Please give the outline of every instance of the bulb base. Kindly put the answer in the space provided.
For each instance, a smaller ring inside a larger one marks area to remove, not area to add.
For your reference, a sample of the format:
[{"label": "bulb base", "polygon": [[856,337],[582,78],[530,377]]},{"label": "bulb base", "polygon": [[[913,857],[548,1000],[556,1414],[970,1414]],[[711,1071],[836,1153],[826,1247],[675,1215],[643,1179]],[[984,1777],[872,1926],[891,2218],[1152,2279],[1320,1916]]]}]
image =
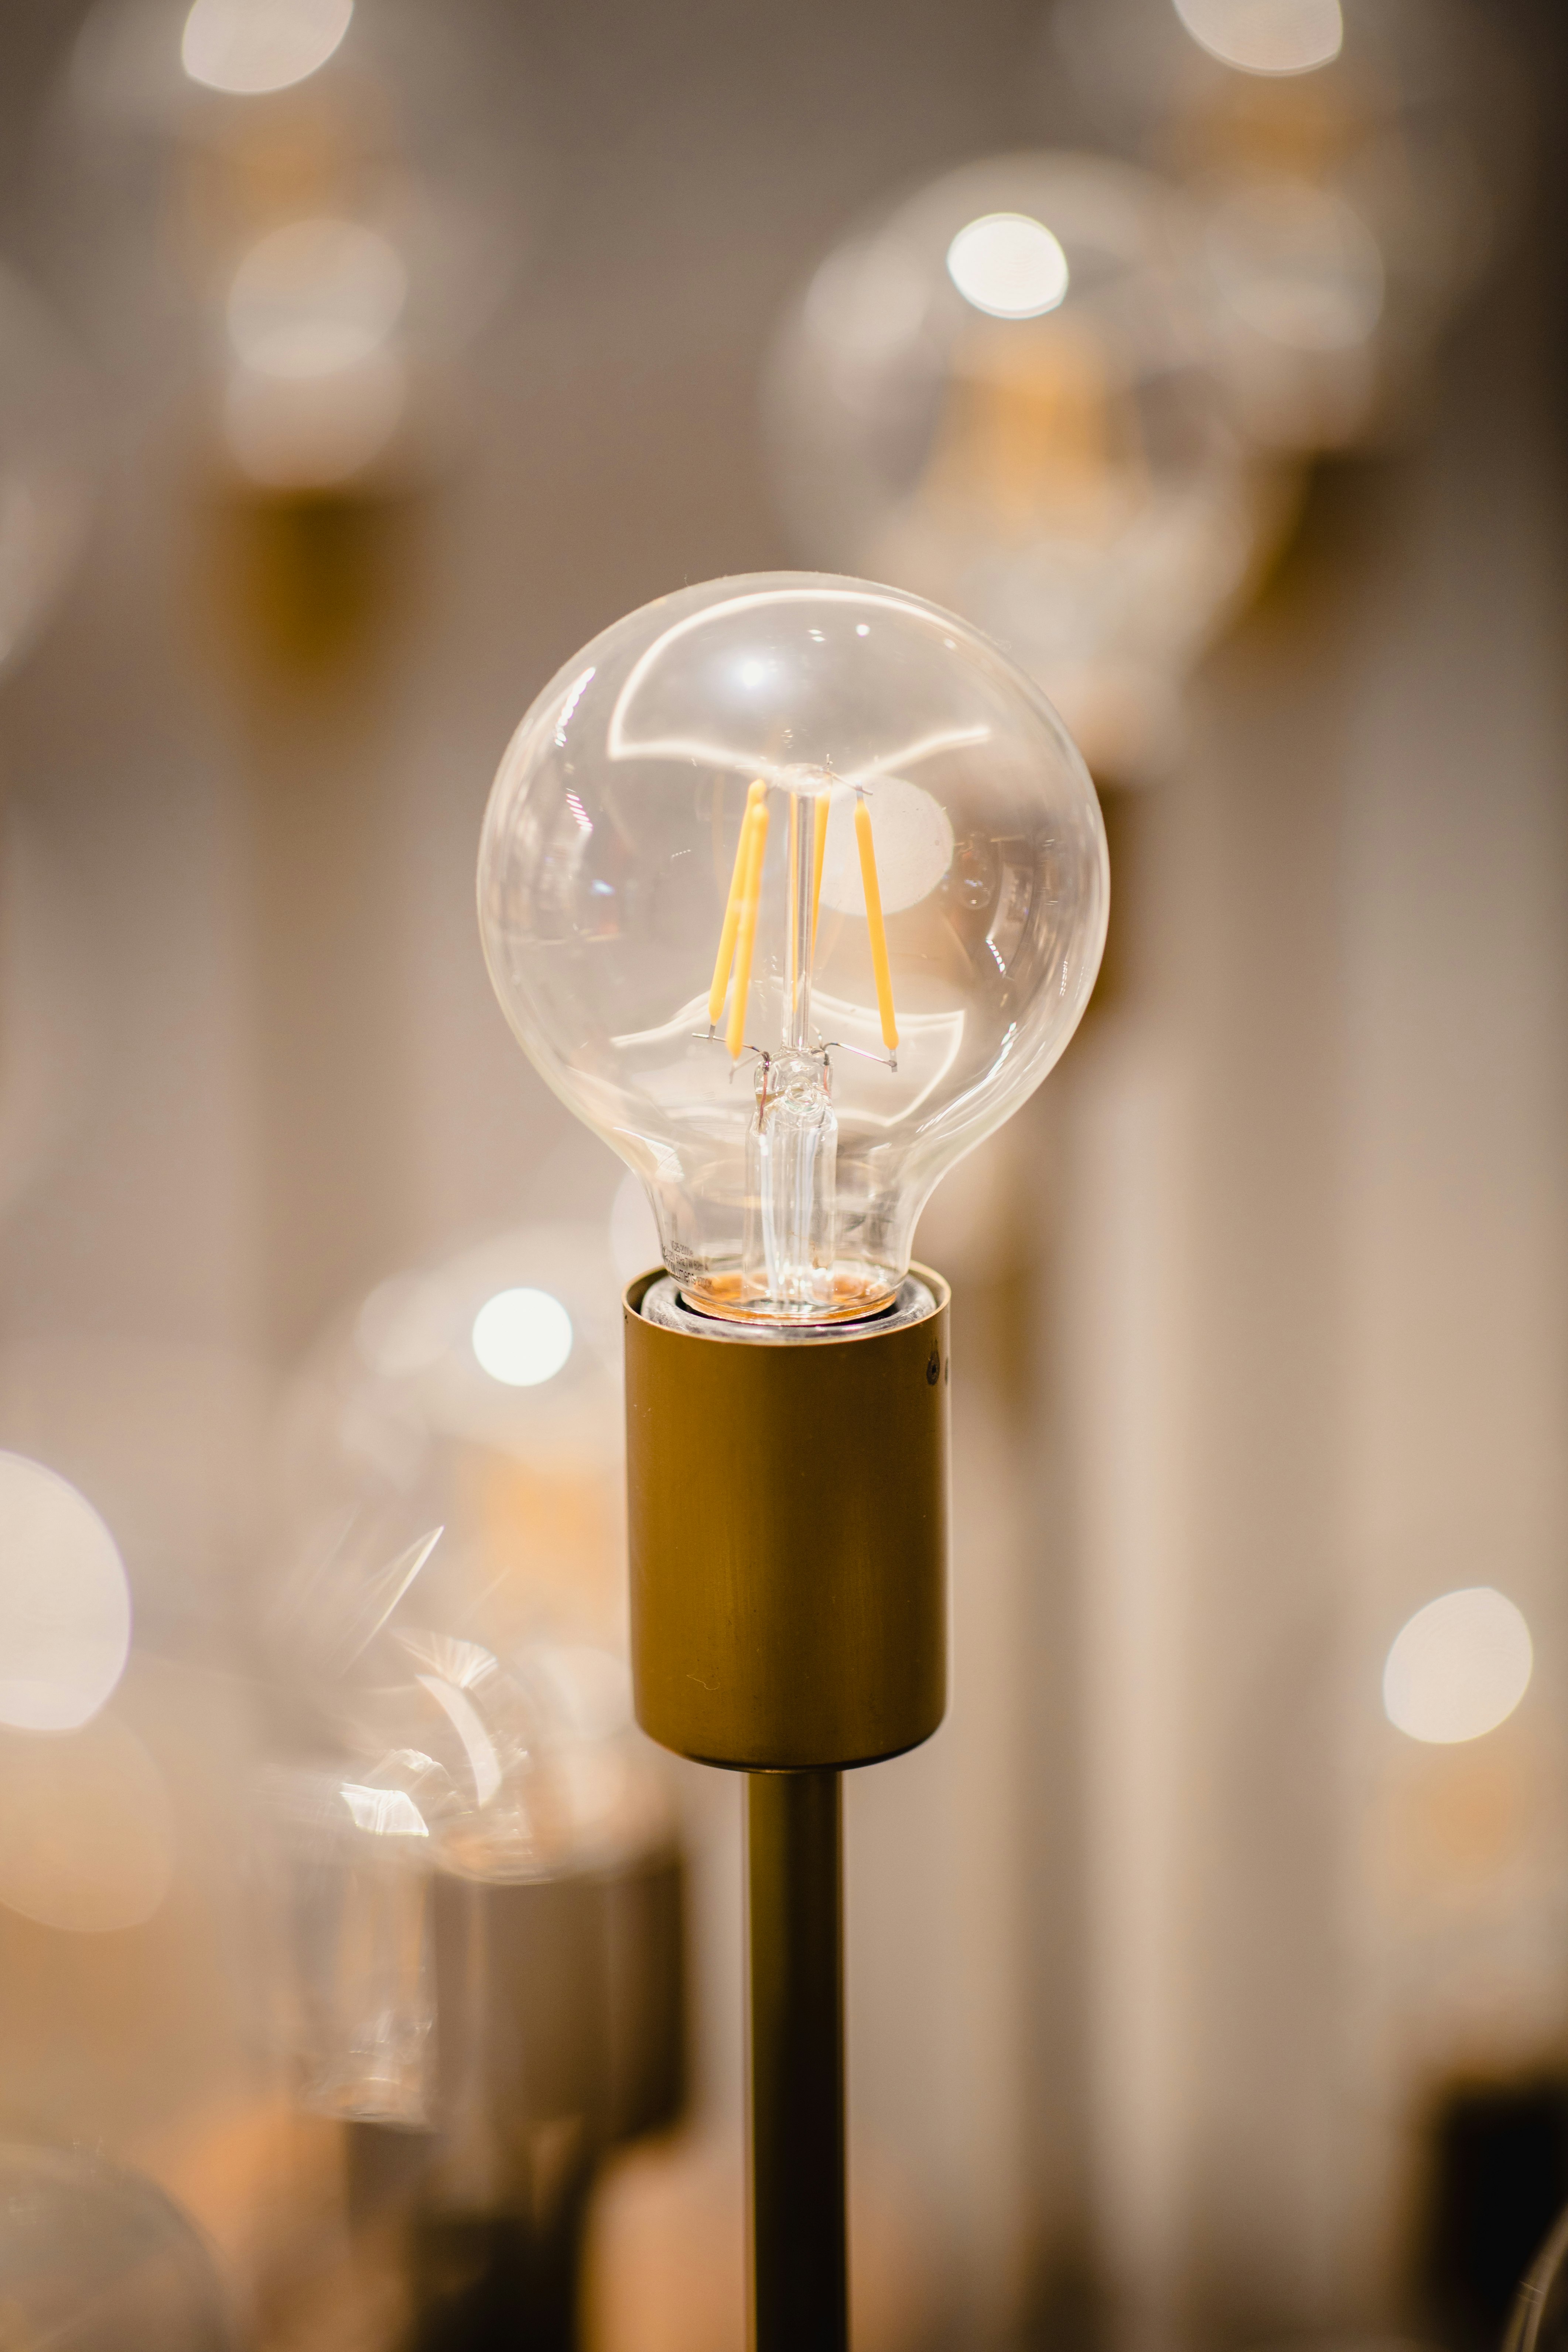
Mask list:
[{"label": "bulb base", "polygon": [[634,1281],[625,1297],[632,1663],[637,1721],[657,1742],[699,1762],[743,1770],[847,1769],[917,1747],[938,1728],[946,1707],[949,1291],[938,1276],[915,1268],[889,1310],[855,1324],[800,1328],[710,1320],[684,1307],[660,1268]]}]

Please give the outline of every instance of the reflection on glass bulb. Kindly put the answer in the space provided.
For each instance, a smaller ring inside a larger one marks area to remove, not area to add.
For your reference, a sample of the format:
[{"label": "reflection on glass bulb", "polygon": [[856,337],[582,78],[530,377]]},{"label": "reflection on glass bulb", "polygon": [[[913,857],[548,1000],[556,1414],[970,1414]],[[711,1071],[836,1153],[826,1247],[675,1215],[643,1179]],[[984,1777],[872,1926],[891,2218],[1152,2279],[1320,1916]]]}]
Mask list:
[{"label": "reflection on glass bulb", "polygon": [[511,1387],[532,1387],[552,1380],[566,1363],[573,1347],[573,1327],[565,1307],[552,1296],[537,1288],[521,1287],[505,1290],[486,1302],[474,1321],[472,1335],[474,1352],[482,1368],[500,1382]]},{"label": "reflection on glass bulb", "polygon": [[292,86],[313,74],[331,58],[342,42],[352,19],[353,0],[193,0],[181,40],[181,61],[189,79],[215,89],[238,95],[260,95]]},{"label": "reflection on glass bulb", "polygon": [[1057,308],[1067,295],[1070,277],[1067,258],[1058,239],[1044,224],[1024,214],[996,213],[971,222],[954,236],[947,253],[947,268],[957,289],[974,308],[997,318],[1022,319],[1039,317]]},{"label": "reflection on glass bulb", "polygon": [[1533,1656],[1529,1627],[1516,1605],[1494,1588],[1477,1586],[1450,1592],[1424,1606],[1405,1624],[1389,1651],[1383,1680],[1384,1708],[1390,1722],[1417,1741],[1453,1745],[1480,1737],[1500,1726],[1518,1707],[1531,1677]]},{"label": "reflection on glass bulb", "polygon": [[1076,1026],[1097,972],[1108,904],[1103,830],[1088,773],[1049,706],[994,647],[954,617],[895,591],[824,575],[778,574],[692,587],[630,616],[586,648],[540,697],[515,735],[491,795],[480,859],[480,919],[491,975],[514,1028],[552,1084],[646,1181],[667,1266],[710,1312],[813,1323],[878,1310],[907,1272],[913,1219],[945,1168],[1000,1123],[1056,1062]]},{"label": "reflection on glass bulb", "polygon": [[1249,74],[1286,76],[1312,71],[1332,61],[1342,51],[1344,31],[1340,0],[1173,0],[1177,16],[1195,42],[1221,62]]}]

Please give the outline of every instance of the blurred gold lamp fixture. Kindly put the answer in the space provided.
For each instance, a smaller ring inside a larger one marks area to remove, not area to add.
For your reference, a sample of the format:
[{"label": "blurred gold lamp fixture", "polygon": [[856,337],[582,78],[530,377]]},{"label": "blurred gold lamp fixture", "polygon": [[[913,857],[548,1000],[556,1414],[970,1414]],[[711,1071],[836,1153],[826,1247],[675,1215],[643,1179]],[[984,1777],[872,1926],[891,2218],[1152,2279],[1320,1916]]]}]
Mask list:
[{"label": "blurred gold lamp fixture", "polygon": [[[846,2344],[839,1773],[928,1738],[945,1708],[947,1289],[909,1260],[913,1221],[943,1171],[1020,1104],[1064,1051],[1091,991],[1105,934],[1109,877],[1100,811],[1081,758],[1034,684],[963,620],[899,591],[832,575],[773,573],[689,587],[626,618],[582,650],[534,701],[502,761],[485,821],[479,868],[480,929],[497,994],[528,1053],[563,1100],[644,1179],[665,1261],[625,1296],[634,1692],[639,1723],[677,1753],[749,1773],[752,2292],[758,2352]],[[1017,238],[980,265],[1012,301],[1040,260]]]},{"label": "blurred gold lamp fixture", "polygon": [[452,2344],[483,2340],[486,2323],[566,2341],[587,2189],[608,2147],[673,2120],[683,2092],[682,1864],[660,1761],[632,1727],[625,1664],[616,1292],[603,1235],[594,1227],[535,1224],[502,1233],[384,1283],[312,1351],[284,1407],[274,1478],[284,1570],[265,1628],[280,1710],[266,1799],[273,1915],[284,1929],[279,2035],[307,2106],[345,2122],[355,2217],[400,2236],[420,2327]]},{"label": "blurred gold lamp fixture", "polygon": [[1517,197],[1524,142],[1521,97],[1494,29],[1464,0],[1410,6],[1394,0],[1058,0],[1047,20],[1050,71],[1066,74],[1083,109],[1110,142],[1180,178],[1204,215],[1203,248],[1210,332],[1241,422],[1262,445],[1282,451],[1347,447],[1387,438],[1412,409],[1441,329],[1476,283],[1506,228]]},{"label": "blurred gold lamp fixture", "polygon": [[125,392],[166,409],[169,383],[205,381],[215,394],[220,463],[263,493],[313,494],[438,462],[458,437],[464,360],[496,312],[514,261],[519,174],[529,169],[530,142],[500,145],[476,131],[473,53],[452,16],[391,0],[357,12],[348,0],[96,0],[80,30],[52,132],[61,269]]},{"label": "blurred gold lamp fixture", "polygon": [[1062,152],[1008,156],[953,172],[857,228],[826,257],[784,321],[771,363],[766,401],[782,503],[802,552],[884,577],[956,609],[1003,644],[1058,703],[1096,771],[1132,776],[1158,757],[1184,675],[1245,589],[1284,514],[1280,485],[1260,473],[1236,431],[1215,375],[1199,293],[1197,224],[1178,197],[1148,175],[1103,158]]}]

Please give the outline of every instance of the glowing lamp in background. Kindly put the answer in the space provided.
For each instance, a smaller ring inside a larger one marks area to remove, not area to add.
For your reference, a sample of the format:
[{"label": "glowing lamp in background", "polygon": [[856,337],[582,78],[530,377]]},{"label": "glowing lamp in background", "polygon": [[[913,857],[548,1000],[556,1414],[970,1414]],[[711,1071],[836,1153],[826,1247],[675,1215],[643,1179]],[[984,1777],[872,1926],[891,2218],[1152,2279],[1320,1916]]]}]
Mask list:
[{"label": "glowing lamp in background", "polygon": [[1048,70],[1052,87],[1065,75],[1079,107],[1108,142],[1180,178],[1203,215],[1207,319],[1231,398],[1247,430],[1270,449],[1305,452],[1375,441],[1397,428],[1416,398],[1439,332],[1481,275],[1515,208],[1525,148],[1516,79],[1494,29],[1467,0],[1362,0],[1342,9],[1339,0],[1057,0],[1048,16]]},{"label": "glowing lamp in background", "polygon": [[810,1323],[861,1315],[889,1303],[907,1273],[914,1219],[946,1168],[999,1125],[1052,1066],[1076,1027],[1097,971],[1108,908],[1104,841],[1095,794],[1073,744],[1030,681],[962,621],[900,592],[822,574],[767,574],[689,587],[628,616],[587,646],[543,691],[520,726],[495,781],[479,872],[481,929],[492,979],[514,1030],[554,1088],[643,1180],[656,1213],[664,1262],[691,1300],[716,1314]]},{"label": "glowing lamp in background", "polygon": [[1483,1586],[1452,1591],[1427,1603],[1405,1624],[1390,1649],[1383,1677],[1384,1705],[1390,1722],[1415,1740],[1435,1744],[1457,1744],[1483,1736],[1508,1719],[1523,1698],[1532,1675],[1533,1654],[1529,1627],[1516,1605],[1496,1589]]},{"label": "glowing lamp in background", "polygon": [[1159,753],[1184,676],[1252,576],[1279,503],[1234,429],[1212,368],[1200,310],[1196,222],[1161,184],[1118,163],[1069,153],[1009,156],[953,173],[856,230],[826,259],[783,323],[770,370],[767,404],[782,506],[804,556],[895,583],[959,612],[1002,644],[1049,693],[1097,772],[1132,774]]}]

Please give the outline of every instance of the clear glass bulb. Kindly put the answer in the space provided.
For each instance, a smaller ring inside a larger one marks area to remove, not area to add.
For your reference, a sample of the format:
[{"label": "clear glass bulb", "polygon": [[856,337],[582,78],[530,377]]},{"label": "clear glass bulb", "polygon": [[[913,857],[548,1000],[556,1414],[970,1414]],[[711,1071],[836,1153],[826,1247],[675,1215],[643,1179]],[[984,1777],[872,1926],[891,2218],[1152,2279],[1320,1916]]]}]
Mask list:
[{"label": "clear glass bulb", "polygon": [[849,229],[784,316],[767,375],[766,408],[782,509],[803,556],[876,574],[961,612],[1007,648],[1052,698],[1096,768],[1123,777],[1158,763],[1184,677],[1247,587],[1283,515],[1278,485],[1259,469],[1230,419],[1200,310],[1194,220],[1179,196],[1145,173],[1102,157],[1041,152],[963,165]]},{"label": "clear glass bulb", "polygon": [[1477,285],[1519,208],[1529,123],[1521,87],[1498,24],[1466,0],[1058,0],[1048,21],[1047,68],[1052,95],[1065,89],[1100,137],[1180,179],[1201,215],[1205,304],[1215,359],[1245,429],[1267,448],[1286,453],[1377,443],[1414,404],[1442,328]]},{"label": "clear glass bulb", "polygon": [[491,977],[514,1031],[554,1089],[646,1181],[667,1265],[695,1306],[721,1315],[813,1324],[876,1311],[898,1291],[919,1212],[944,1171],[1016,1108],[1064,1050],[1089,997],[1104,941],[1109,885],[1103,823],[1084,762],[1041,693],[991,644],[961,620],[908,594],[853,579],[786,572],[720,581],[682,590],[616,623],[566,666],[534,702],[507,750],[486,814],[479,868],[479,917]]}]

